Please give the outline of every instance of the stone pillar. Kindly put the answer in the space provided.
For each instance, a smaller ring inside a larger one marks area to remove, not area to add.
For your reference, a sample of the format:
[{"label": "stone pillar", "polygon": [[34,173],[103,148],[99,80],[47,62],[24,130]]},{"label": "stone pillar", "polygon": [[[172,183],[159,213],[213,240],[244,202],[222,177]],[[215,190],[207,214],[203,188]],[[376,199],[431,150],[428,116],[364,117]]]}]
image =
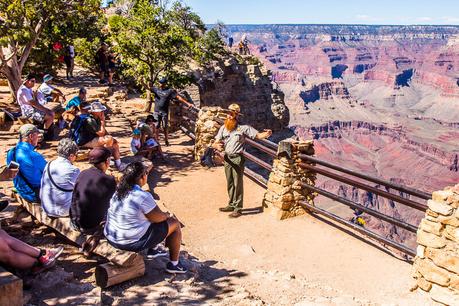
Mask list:
[{"label": "stone pillar", "polygon": [[269,178],[267,190],[264,196],[263,205],[273,215],[278,219],[282,220],[288,218],[304,214],[305,210],[298,204],[298,201],[306,201],[313,205],[316,194],[300,186],[299,183],[304,182],[314,186],[315,184],[316,175],[307,170],[300,168],[298,154],[302,153],[308,155],[314,155],[313,141],[300,142],[289,139],[279,142],[277,156],[273,162],[273,168]]},{"label": "stone pillar", "polygon": [[195,160],[199,161],[201,156],[203,155],[206,149],[210,145],[212,141],[215,137],[218,132],[220,125],[217,121],[218,117],[221,120],[225,120],[226,115],[221,107],[204,107],[200,109],[196,123],[195,130],[195,135],[196,137],[194,150]]},{"label": "stone pillar", "polygon": [[412,290],[419,288],[428,292],[433,300],[440,303],[448,305],[459,305],[459,197],[459,184],[454,187],[447,188],[442,191],[437,191],[432,194],[432,200],[428,200],[428,208],[424,218],[421,222],[417,234],[417,255],[414,260],[413,269],[413,275],[416,280],[416,284]]}]

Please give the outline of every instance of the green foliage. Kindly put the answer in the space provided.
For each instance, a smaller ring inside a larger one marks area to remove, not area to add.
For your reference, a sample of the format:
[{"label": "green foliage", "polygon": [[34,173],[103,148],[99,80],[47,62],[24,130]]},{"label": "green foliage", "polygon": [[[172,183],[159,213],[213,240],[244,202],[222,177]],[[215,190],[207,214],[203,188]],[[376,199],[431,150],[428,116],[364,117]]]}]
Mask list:
[{"label": "green foliage", "polygon": [[[45,71],[49,72],[63,64],[57,60],[64,55],[65,49],[57,52],[52,49],[52,43],[59,42],[65,46],[69,44],[75,44],[75,40],[85,40],[92,46],[94,42],[99,43],[102,35],[102,30],[106,22],[106,19],[99,8],[100,4],[98,0],[85,0],[85,5],[77,7],[70,11],[64,11],[58,16],[52,16],[43,31],[37,44],[33,50],[30,57],[29,64],[35,71]],[[83,58],[83,65],[88,67],[86,60],[89,57],[94,57],[95,51],[91,49],[75,48],[78,58]],[[93,55],[88,54],[92,51],[94,51]],[[80,51],[84,53],[80,57]]]},{"label": "green foliage", "polygon": [[179,87],[192,81],[186,74],[193,59],[207,60],[211,58],[210,52],[218,53],[224,42],[219,43],[216,33],[205,33],[205,26],[201,19],[188,7],[179,2],[175,2],[168,8],[159,6],[148,0],[137,0],[129,11],[121,15],[114,15],[109,18],[109,28],[114,49],[121,57],[125,67],[124,74],[134,78],[138,84],[145,89],[149,88],[149,83],[157,81],[159,77],[164,76],[168,77],[172,86]]},{"label": "green foliage", "polygon": [[30,55],[29,67],[43,68],[43,66],[49,67],[56,62],[59,55],[53,52],[51,47],[54,42],[69,43],[76,37],[85,37],[89,39],[100,34],[102,12],[99,0],[82,0],[74,1],[52,0],[0,0],[0,46],[9,51],[0,53],[0,67],[10,58],[9,54],[13,53],[20,62],[21,71]]},{"label": "green foliage", "polygon": [[91,41],[86,38],[76,38],[73,43],[75,48],[76,56],[76,62],[83,67],[89,69],[93,69],[95,66],[94,58],[97,51],[100,46],[101,42],[100,38],[96,37]]}]

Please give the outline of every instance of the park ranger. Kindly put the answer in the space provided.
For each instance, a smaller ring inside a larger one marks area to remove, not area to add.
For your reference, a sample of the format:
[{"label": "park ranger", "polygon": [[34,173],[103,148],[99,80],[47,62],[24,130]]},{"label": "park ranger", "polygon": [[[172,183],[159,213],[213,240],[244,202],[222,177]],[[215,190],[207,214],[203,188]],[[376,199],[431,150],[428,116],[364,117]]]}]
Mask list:
[{"label": "park ranger", "polygon": [[239,119],[241,114],[239,105],[234,103],[227,108],[229,112],[223,126],[219,130],[216,136],[213,148],[224,152],[224,166],[227,183],[227,187],[229,198],[228,206],[218,209],[223,212],[232,212],[228,217],[235,218],[242,216],[241,211],[243,205],[243,179],[245,159],[243,155],[245,137],[253,139],[263,139],[268,138],[272,133],[271,129],[260,132],[248,125],[239,125]]}]

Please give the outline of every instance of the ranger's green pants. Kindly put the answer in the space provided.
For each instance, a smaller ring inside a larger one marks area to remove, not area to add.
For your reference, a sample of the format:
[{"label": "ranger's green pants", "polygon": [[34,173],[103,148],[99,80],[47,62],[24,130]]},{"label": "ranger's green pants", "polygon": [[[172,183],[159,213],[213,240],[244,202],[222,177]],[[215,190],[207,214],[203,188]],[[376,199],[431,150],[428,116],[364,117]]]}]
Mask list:
[{"label": "ranger's green pants", "polygon": [[229,201],[228,206],[233,207],[235,211],[239,211],[243,206],[243,179],[245,159],[242,154],[239,154],[231,156],[225,155],[224,159],[225,161],[224,165],[226,180],[227,178],[227,188],[229,197]]}]

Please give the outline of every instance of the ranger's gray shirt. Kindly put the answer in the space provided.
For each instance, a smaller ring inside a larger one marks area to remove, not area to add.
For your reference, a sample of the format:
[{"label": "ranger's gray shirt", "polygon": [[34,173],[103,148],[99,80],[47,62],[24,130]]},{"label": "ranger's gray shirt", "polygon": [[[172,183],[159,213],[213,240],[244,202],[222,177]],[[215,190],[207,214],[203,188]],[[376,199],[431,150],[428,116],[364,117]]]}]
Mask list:
[{"label": "ranger's gray shirt", "polygon": [[250,137],[248,138],[254,139],[258,133],[256,129],[250,126],[246,125],[239,125],[231,132],[226,129],[223,124],[219,130],[216,136],[216,141],[220,141],[223,140],[224,144],[225,153],[228,155],[240,154],[244,149],[244,145],[245,137]]}]

